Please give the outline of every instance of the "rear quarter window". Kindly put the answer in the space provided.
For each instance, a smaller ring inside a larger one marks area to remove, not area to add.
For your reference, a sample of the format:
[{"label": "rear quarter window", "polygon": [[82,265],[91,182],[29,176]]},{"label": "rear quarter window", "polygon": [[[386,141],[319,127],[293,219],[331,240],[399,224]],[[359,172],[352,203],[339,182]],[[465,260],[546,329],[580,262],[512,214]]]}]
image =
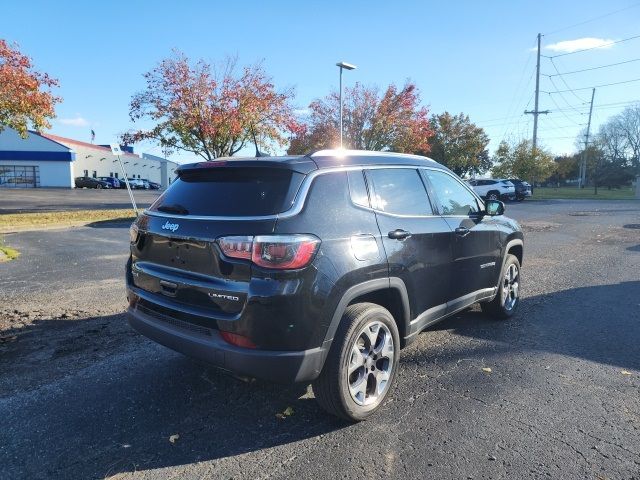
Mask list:
[{"label": "rear quarter window", "polygon": [[260,216],[277,214],[289,209],[305,175],[287,169],[269,168],[224,167],[220,168],[185,170],[158,199],[150,208],[151,211],[182,215],[213,216]]}]

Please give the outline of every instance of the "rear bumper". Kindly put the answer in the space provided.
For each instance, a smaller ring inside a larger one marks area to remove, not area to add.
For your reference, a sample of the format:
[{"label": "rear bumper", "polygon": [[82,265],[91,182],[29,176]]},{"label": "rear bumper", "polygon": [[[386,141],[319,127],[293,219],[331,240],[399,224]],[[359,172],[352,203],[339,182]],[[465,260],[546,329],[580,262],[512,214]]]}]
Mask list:
[{"label": "rear bumper", "polygon": [[286,351],[256,350],[236,347],[225,342],[216,330],[205,332],[179,327],[182,322],[170,319],[162,320],[141,311],[134,306],[128,309],[129,324],[138,332],[156,342],[186,355],[238,374],[280,383],[305,382],[312,381],[320,374],[329,346],[325,345],[314,349],[299,351]]}]

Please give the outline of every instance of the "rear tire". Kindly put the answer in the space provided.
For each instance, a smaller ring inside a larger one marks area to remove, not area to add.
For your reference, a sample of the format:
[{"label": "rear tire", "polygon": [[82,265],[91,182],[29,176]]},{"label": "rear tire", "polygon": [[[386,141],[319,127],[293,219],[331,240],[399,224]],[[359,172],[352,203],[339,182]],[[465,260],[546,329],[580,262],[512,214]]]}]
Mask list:
[{"label": "rear tire", "polygon": [[514,315],[520,302],[520,264],[517,257],[511,254],[507,254],[504,264],[502,268],[498,285],[498,291],[493,301],[481,303],[481,307],[484,313],[499,319],[507,319]]},{"label": "rear tire", "polygon": [[488,201],[489,200],[500,200],[500,195],[498,191],[492,191],[488,192],[486,197]]},{"label": "rear tire", "polygon": [[97,184],[96,187],[96,189],[102,189],[103,187],[101,184]]},{"label": "rear tire", "polygon": [[320,376],[313,383],[313,391],[320,406],[329,413],[350,421],[362,421],[378,410],[393,387],[398,365],[400,350],[400,341],[397,326],[393,317],[385,308],[373,303],[359,303],[347,307],[336,333]]}]

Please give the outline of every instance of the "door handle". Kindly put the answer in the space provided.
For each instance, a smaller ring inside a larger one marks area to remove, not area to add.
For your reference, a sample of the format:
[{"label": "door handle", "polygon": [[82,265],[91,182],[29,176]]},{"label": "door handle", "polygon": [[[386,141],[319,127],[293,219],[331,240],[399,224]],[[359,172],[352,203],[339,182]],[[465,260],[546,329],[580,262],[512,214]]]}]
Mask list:
[{"label": "door handle", "polygon": [[469,234],[470,232],[469,228],[465,227],[458,227],[455,229],[455,233],[459,236],[463,237]]},{"label": "door handle", "polygon": [[388,232],[388,237],[392,239],[403,240],[410,237],[412,233],[401,229],[397,229],[392,231]]}]

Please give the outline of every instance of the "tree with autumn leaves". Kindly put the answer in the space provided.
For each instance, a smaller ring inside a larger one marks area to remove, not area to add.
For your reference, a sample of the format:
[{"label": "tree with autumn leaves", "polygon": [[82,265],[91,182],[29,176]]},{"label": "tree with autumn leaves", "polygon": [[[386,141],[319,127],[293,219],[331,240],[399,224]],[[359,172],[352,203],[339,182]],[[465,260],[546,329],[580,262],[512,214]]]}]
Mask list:
[{"label": "tree with autumn leaves", "polygon": [[195,62],[190,61],[184,54],[176,52],[173,56],[162,61],[156,68],[145,74],[146,88],[133,96],[130,105],[130,116],[133,122],[149,120],[155,124],[150,128],[143,128],[123,134],[124,143],[134,143],[145,140],[157,141],[166,151],[178,149],[196,154],[207,160],[234,155],[255,137],[264,149],[274,144],[283,146],[287,140],[285,133],[295,134],[300,127],[293,113],[291,102],[294,93],[290,90],[278,91],[260,64],[238,69],[234,59],[229,59],[221,65],[214,66],[202,60]]},{"label": "tree with autumn leaves", "polygon": [[429,156],[433,159],[449,168],[457,174],[461,176],[489,171],[493,163],[488,150],[489,138],[482,128],[471,122],[468,116],[464,114],[452,115],[448,112],[432,116],[431,121],[435,134],[429,139],[430,147]]},{"label": "tree with autumn leaves", "polygon": [[55,104],[62,100],[50,92],[52,88],[58,86],[57,80],[35,69],[30,58],[20,52],[16,45],[10,45],[4,40],[0,38],[0,133],[6,126],[14,129],[25,139],[29,128],[40,130],[44,128],[50,128],[49,120],[55,117]]},{"label": "tree with autumn leaves", "polygon": [[[429,152],[429,138],[434,134],[428,118],[428,109],[420,104],[420,94],[415,84],[408,82],[401,88],[391,84],[381,95],[378,88],[365,86],[357,82],[353,88],[346,88],[343,97],[343,143],[345,148],[367,150],[405,152],[414,153],[418,151]],[[310,113],[304,127],[292,138],[288,153],[293,154],[302,154],[321,149],[338,147],[339,143],[339,92],[332,92],[327,97],[313,101],[309,106]]]}]

